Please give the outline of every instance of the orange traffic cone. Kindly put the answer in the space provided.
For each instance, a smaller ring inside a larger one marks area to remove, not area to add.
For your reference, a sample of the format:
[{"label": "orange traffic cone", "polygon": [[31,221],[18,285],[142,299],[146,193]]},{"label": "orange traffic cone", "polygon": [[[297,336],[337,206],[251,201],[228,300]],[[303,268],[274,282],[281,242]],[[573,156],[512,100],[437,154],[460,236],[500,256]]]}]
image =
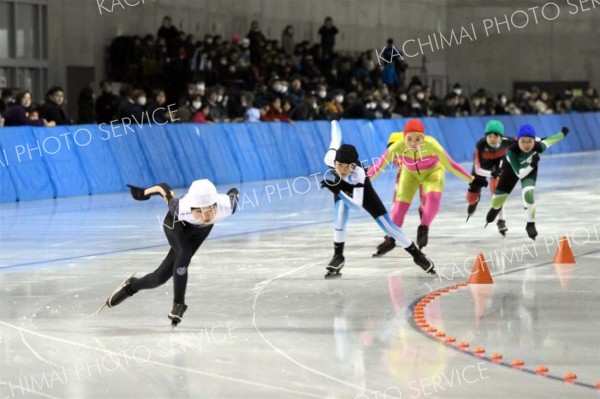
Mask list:
[{"label": "orange traffic cone", "polygon": [[476,260],[475,264],[468,281],[469,284],[493,284],[493,280],[491,276],[490,272],[487,266],[487,261],[484,256],[483,253],[479,253]]},{"label": "orange traffic cone", "polygon": [[554,258],[553,263],[558,264],[575,264],[576,262],[571,248],[568,240],[567,236],[563,236],[559,242],[557,251]]}]

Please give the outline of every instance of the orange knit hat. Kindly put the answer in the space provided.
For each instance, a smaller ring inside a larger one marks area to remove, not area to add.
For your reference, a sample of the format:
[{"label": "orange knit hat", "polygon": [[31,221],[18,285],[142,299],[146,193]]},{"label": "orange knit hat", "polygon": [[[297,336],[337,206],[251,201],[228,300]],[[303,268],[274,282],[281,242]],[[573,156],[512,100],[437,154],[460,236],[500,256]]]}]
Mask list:
[{"label": "orange knit hat", "polygon": [[417,119],[409,119],[405,124],[403,132],[406,134],[409,133],[419,133],[424,135],[425,131],[424,126],[421,120]]}]

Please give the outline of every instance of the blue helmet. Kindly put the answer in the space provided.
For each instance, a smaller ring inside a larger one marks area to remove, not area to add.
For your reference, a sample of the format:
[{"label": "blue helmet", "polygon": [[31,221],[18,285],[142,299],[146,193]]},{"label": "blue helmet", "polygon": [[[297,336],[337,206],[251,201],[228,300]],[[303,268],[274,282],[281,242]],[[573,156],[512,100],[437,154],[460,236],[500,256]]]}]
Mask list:
[{"label": "blue helmet", "polygon": [[522,124],[518,132],[518,137],[519,139],[523,137],[536,138],[535,130],[532,126],[528,124],[524,124],[523,126]]}]

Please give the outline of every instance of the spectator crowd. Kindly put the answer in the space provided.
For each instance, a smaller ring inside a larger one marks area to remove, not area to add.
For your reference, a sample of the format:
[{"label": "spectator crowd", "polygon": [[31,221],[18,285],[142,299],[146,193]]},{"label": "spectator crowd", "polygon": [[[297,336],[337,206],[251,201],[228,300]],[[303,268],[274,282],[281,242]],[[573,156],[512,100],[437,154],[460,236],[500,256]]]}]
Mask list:
[{"label": "spectator crowd", "polygon": [[[479,115],[560,114],[574,112],[600,111],[600,101],[597,90],[590,88],[584,90],[568,89],[561,93],[549,93],[536,87],[518,91],[511,97],[504,93],[494,94],[482,88],[468,95],[457,82],[445,96],[438,97],[416,76],[405,83],[407,64],[399,57],[390,57],[394,42],[390,38],[381,58],[395,61],[378,65],[374,51],[367,51],[355,56],[340,54],[334,50],[338,32],[331,17],[326,17],[318,32],[321,39],[318,44],[295,40],[293,26],[286,26],[279,40],[267,39],[260,29],[259,22],[253,21],[246,37],[235,35],[228,41],[217,35],[206,35],[200,40],[176,28],[166,16],[156,35],[141,37],[116,37],[110,46],[107,69],[110,78],[100,82],[100,94],[97,98],[92,87],[83,88],[77,100],[78,116],[70,119],[64,112],[65,93],[61,86],[50,87],[42,104],[35,103],[31,92],[3,90],[0,100],[0,126],[52,126],[79,123],[108,123],[129,118],[144,122],[144,115],[151,116],[154,123],[185,122],[205,123],[249,121],[299,121],[322,120],[338,117],[353,119],[373,119],[403,117],[452,117]],[[115,94],[112,81],[119,82],[119,95]]]}]

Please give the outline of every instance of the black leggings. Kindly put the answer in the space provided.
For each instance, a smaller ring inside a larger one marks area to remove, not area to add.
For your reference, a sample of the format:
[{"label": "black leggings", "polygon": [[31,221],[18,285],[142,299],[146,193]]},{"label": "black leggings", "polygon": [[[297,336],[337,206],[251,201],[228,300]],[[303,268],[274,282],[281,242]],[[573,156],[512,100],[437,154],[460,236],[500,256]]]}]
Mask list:
[{"label": "black leggings", "polygon": [[173,275],[174,293],[174,302],[184,304],[185,295],[188,275],[187,270],[193,256],[212,230],[213,224],[201,227],[179,221],[174,224],[172,214],[168,213],[165,217],[163,223],[163,229],[171,247],[167,255],[158,268],[154,271],[141,278],[132,280],[130,287],[135,292],[139,290],[155,288],[165,283]]}]

